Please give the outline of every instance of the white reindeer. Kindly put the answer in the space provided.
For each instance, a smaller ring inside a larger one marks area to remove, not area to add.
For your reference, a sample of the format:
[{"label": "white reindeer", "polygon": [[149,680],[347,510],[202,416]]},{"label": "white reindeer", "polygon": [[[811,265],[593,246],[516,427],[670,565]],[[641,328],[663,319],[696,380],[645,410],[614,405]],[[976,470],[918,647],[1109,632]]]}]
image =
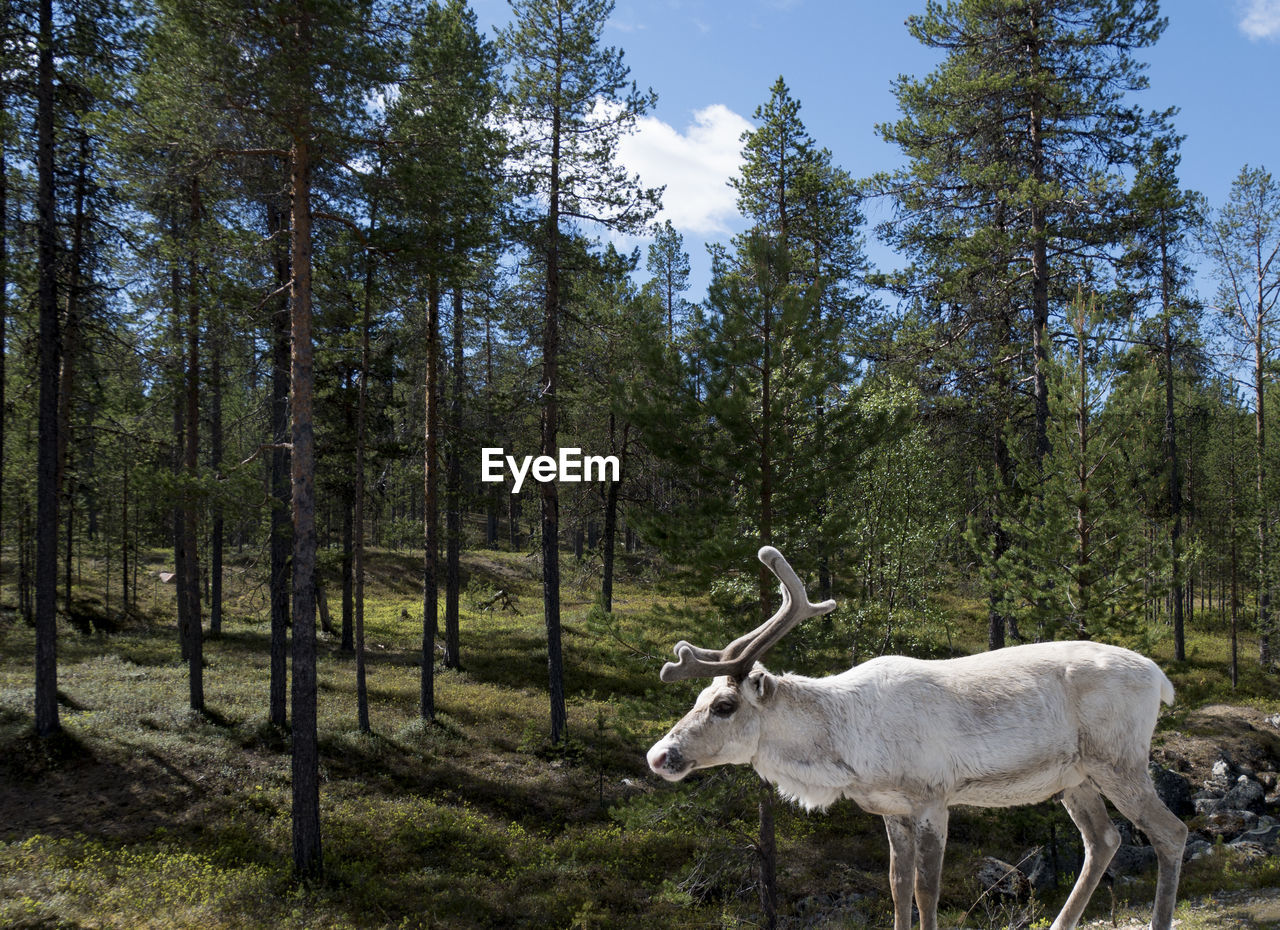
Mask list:
[{"label": "white reindeer", "polygon": [[721,764],[747,764],[806,809],[824,808],[843,796],[885,819],[890,846],[890,875],[895,930],[911,930],[913,889],[922,930],[934,930],[950,805],[1005,807],[1059,798],[1082,833],[1084,866],[1051,930],[1073,929],[1121,841],[1102,800],[1103,794],[1147,835],[1156,850],[1159,871],[1151,930],[1170,930],[1187,827],[1159,801],[1147,770],[1149,747],[1160,704],[1173,702],[1172,684],[1152,661],[1127,649],[1086,641],[1023,645],[956,659],[927,661],[898,656],[878,658],[823,679],[771,674],[756,661],[802,619],[833,610],[834,600],[812,605],[794,571],[776,549],[765,546],[758,557],[781,580],[783,603],[775,617],[721,650],[706,650],[681,641],[674,649],[680,661],[663,666],[662,681],[714,677],[686,716],[647,752],[652,771],[673,782],[695,770]]}]

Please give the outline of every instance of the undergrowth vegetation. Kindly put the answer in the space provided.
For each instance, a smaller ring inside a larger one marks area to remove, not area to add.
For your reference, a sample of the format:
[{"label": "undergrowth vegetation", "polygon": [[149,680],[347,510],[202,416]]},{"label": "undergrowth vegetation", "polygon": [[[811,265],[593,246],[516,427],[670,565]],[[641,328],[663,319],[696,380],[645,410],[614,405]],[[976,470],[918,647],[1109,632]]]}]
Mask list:
[{"label": "undergrowth vegetation", "polygon": [[[744,622],[639,560],[626,564],[611,615],[596,609],[589,565],[566,588],[565,640],[570,742],[562,748],[547,744],[546,666],[536,564],[521,553],[470,553],[463,605],[463,670],[436,672],[438,718],[428,725],[418,715],[421,609],[411,555],[374,553],[366,613],[373,734],[357,729],[354,662],[334,638],[322,636],[319,668],[324,880],[306,887],[291,880],[289,734],[266,723],[269,627],[246,582],[219,638],[206,643],[206,715],[186,710],[186,678],[164,592],[159,589],[112,634],[60,630],[59,681],[65,733],[47,741],[32,736],[31,630],[7,611],[0,615],[0,921],[4,927],[202,927],[666,928],[757,925],[752,858],[760,783],[750,770],[716,770],[670,786],[646,774],[643,751],[685,711],[699,685],[661,686],[656,673],[677,638],[710,643],[730,638]],[[843,801],[821,815],[778,805],[781,912],[804,926],[883,927],[891,923],[887,883],[888,852],[880,820]],[[999,812],[958,810],[953,814],[943,901],[948,926],[1003,926],[1054,913],[1052,900],[1011,908],[982,894],[971,874],[974,857],[989,854],[1015,863],[1029,848],[1060,842],[1065,894],[1075,832],[1057,804]],[[982,619],[959,598],[945,610],[887,620],[869,608],[843,608],[778,646],[772,666],[823,675],[883,650],[938,657],[982,648]],[[1174,679],[1182,708],[1219,700],[1276,707],[1276,687],[1246,660],[1240,688],[1230,691],[1223,636],[1211,629],[1191,636],[1189,662],[1177,666],[1157,655]],[[1183,896],[1278,881],[1277,867],[1241,865],[1225,851],[1188,867]],[[1093,912],[1150,903],[1148,882],[1098,893]],[[513,595],[515,610],[479,609],[500,587]],[[86,602],[92,569],[75,595]]]}]

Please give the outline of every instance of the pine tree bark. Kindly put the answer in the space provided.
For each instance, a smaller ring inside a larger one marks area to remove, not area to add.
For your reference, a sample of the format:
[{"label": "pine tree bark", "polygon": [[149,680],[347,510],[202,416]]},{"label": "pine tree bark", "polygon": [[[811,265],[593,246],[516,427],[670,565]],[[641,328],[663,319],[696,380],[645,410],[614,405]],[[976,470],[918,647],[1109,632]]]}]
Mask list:
[{"label": "pine tree bark", "polygon": [[[1048,429],[1049,409],[1047,378],[1049,298],[1049,267],[1047,254],[1048,236],[1044,207],[1034,200],[1030,209],[1032,260],[1032,329],[1034,364],[1035,440],[1035,460],[1037,468],[1049,452]],[[1046,181],[1043,121],[1039,100],[1033,98],[1028,114],[1028,135],[1030,146],[1031,172],[1036,189],[1032,197],[1039,197]],[[1029,9],[1028,45],[1029,71],[1033,81],[1041,72],[1039,20],[1037,8],[1032,4]]]},{"label": "pine tree bark", "polygon": [[72,609],[73,529],[75,482],[69,479],[72,439],[72,423],[71,410],[76,388],[76,367],[80,352],[82,277],[85,225],[86,172],[89,155],[87,135],[81,131],[78,135],[78,153],[73,195],[70,252],[68,259],[68,278],[65,290],[65,311],[62,324],[61,366],[59,375],[58,408],[58,463],[57,484],[65,502],[65,530],[64,597],[65,609],[69,614]]},{"label": "pine tree bark", "polygon": [[1269,510],[1265,489],[1266,469],[1265,436],[1264,380],[1266,376],[1264,349],[1265,344],[1263,303],[1261,293],[1259,297],[1258,328],[1254,344],[1255,354],[1255,441],[1258,565],[1258,607],[1259,661],[1263,668],[1269,668],[1272,664],[1271,640],[1269,548]]},{"label": "pine tree bark", "polygon": [[[560,113],[558,107],[553,118],[550,193],[546,232],[545,296],[542,349],[543,356],[541,430],[541,454],[558,459],[558,402],[560,337],[559,330],[559,279]],[[544,615],[546,628],[550,710],[550,739],[553,744],[560,744],[567,736],[567,719],[561,634],[559,548],[559,501],[555,481],[539,483],[540,494],[541,542]],[[558,99],[560,90],[558,85],[555,92]]]},{"label": "pine tree bark", "polygon": [[58,513],[57,461],[58,457],[58,386],[61,343],[57,307],[54,149],[53,126],[54,89],[53,74],[53,21],[51,0],[39,0],[36,103],[37,115],[37,241],[38,257],[37,305],[39,321],[39,370],[35,592],[35,690],[34,709],[36,733],[44,738],[61,730],[57,702],[56,623],[56,584]]},{"label": "pine tree bark", "polygon": [[[220,495],[215,495],[211,505],[210,560],[210,614],[209,633],[212,638],[220,637],[222,630],[222,618],[224,543],[225,530],[223,508]],[[221,336],[216,327],[210,326],[211,352],[210,369],[210,466],[215,480],[220,480],[224,450],[222,414],[222,343]]]},{"label": "pine tree bark", "polygon": [[[291,273],[289,251],[282,245],[277,245],[274,254],[275,285],[281,292],[272,316],[272,383],[271,416],[272,444],[269,475],[271,504],[270,557],[271,642],[270,653],[269,718],[273,725],[282,728],[287,725],[287,667],[290,608],[291,495],[290,482],[291,463],[289,451],[285,447],[289,435],[290,351],[290,311],[288,295],[282,291],[289,286]],[[275,243],[283,243],[287,227],[283,212],[273,197],[265,201],[268,233]]]},{"label": "pine tree bark", "polygon": [[[364,538],[365,469],[368,389],[367,382],[370,360],[371,295],[373,283],[372,259],[366,250],[364,288],[361,327],[361,362],[356,421],[356,468],[353,510],[354,535],[353,548],[354,614],[354,644],[355,652],[358,726],[362,733],[371,733],[368,698],[364,621]],[[369,211],[376,216],[376,206]]]},{"label": "pine tree bark", "polygon": [[[184,304],[191,298],[183,284],[180,270],[175,262],[170,266],[171,314],[171,337],[174,355],[170,373],[172,384],[172,424],[171,469],[176,487],[181,487],[183,482],[186,419],[185,396],[185,373]],[[175,497],[171,514],[174,557],[174,579],[180,654],[183,662],[190,662],[190,601],[186,589],[191,576],[188,572],[184,508],[180,499]],[[177,237],[176,223],[170,228],[175,241]]]},{"label": "pine tree bark", "polygon": [[[318,756],[315,603],[317,537],[315,521],[315,453],[313,419],[314,370],[313,364],[311,266],[311,171],[309,122],[305,118],[293,135],[291,157],[292,234],[291,343],[291,473],[293,490],[292,737],[292,809],[294,874],[301,880],[319,879],[323,871],[319,814],[319,760]],[[311,25],[305,13],[299,25],[300,45],[309,51]]]},{"label": "pine tree bark", "polygon": [[618,506],[621,484],[625,478],[630,425],[624,423],[620,447],[615,440],[617,426],[614,412],[609,413],[610,448],[619,451],[619,469],[618,480],[609,482],[605,490],[604,533],[602,550],[603,572],[601,591],[602,609],[607,613],[611,613],[615,564]]},{"label": "pine tree bark", "polygon": [[[197,537],[198,512],[197,501],[197,484],[199,477],[199,306],[194,294],[194,262],[189,266],[191,290],[187,296],[187,363],[185,387],[185,436],[184,469],[186,479],[182,512],[183,524],[183,545],[185,557],[185,595],[187,599],[189,676],[189,696],[191,710],[204,712],[203,675],[203,636],[201,610],[201,592]],[[198,218],[198,205],[193,191],[192,222]]]},{"label": "pine tree bark", "polygon": [[428,281],[425,327],[426,370],[424,376],[425,408],[423,510],[424,565],[423,584],[423,619],[420,696],[420,712],[423,720],[433,721],[435,716],[434,693],[434,660],[438,604],[438,505],[437,496],[438,474],[438,392],[440,283],[437,275],[432,273]]},{"label": "pine tree bark", "polygon": [[446,471],[446,571],[445,638],[444,664],[447,668],[460,669],[460,557],[462,506],[461,495],[462,485],[461,456],[463,421],[464,357],[463,349],[464,321],[463,291],[456,285],[453,289],[452,314],[451,366],[450,433]]},{"label": "pine tree bark", "polygon": [[[9,105],[8,94],[6,88],[0,91],[0,578],[3,575],[4,527],[4,508],[5,438],[7,421],[5,387],[6,383],[6,358],[8,307],[7,291],[8,283],[8,202],[7,169],[7,125]],[[6,17],[11,8],[6,4]]]},{"label": "pine tree bark", "polygon": [[[484,346],[486,371],[485,382],[485,437],[495,437],[493,344],[492,343],[492,322],[487,308],[485,318],[485,342]],[[498,532],[498,484],[490,483],[486,495],[486,546],[496,549]]]},{"label": "pine tree bark", "polygon": [[1161,288],[1165,291],[1162,327],[1163,361],[1165,383],[1164,440],[1169,489],[1171,559],[1170,593],[1172,602],[1175,661],[1186,661],[1184,619],[1184,599],[1182,561],[1182,478],[1176,439],[1176,417],[1174,401],[1174,348],[1167,288]]},{"label": "pine tree bark", "polygon": [[341,574],[342,602],[341,637],[341,652],[350,653],[354,650],[353,611],[354,533],[354,486],[347,486],[341,496],[343,520]]}]

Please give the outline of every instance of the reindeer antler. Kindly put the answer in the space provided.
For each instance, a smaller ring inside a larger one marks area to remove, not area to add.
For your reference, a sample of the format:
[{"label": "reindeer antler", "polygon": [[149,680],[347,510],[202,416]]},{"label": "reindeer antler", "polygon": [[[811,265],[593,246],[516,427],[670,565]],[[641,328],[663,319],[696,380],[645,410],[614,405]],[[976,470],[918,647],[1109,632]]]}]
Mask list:
[{"label": "reindeer antler", "polygon": [[782,604],[777,613],[759,627],[719,650],[703,649],[684,641],[677,643],[674,649],[679,661],[666,663],[659,674],[662,681],[671,682],[691,678],[708,678],[724,675],[744,677],[756,662],[801,620],[831,611],[837,605],[833,599],[815,605],[809,601],[803,585],[794,571],[778,550],[771,546],[763,546],[758,553],[758,558],[781,582]]}]

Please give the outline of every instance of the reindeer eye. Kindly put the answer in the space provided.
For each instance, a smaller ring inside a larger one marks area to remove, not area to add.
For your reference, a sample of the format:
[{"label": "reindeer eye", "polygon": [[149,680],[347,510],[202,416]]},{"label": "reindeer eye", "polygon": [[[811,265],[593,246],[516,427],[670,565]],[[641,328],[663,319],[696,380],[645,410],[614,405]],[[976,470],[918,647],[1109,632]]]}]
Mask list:
[{"label": "reindeer eye", "polygon": [[713,714],[719,717],[726,717],[731,715],[736,709],[736,703],[730,700],[720,700],[713,704],[711,708]]}]

